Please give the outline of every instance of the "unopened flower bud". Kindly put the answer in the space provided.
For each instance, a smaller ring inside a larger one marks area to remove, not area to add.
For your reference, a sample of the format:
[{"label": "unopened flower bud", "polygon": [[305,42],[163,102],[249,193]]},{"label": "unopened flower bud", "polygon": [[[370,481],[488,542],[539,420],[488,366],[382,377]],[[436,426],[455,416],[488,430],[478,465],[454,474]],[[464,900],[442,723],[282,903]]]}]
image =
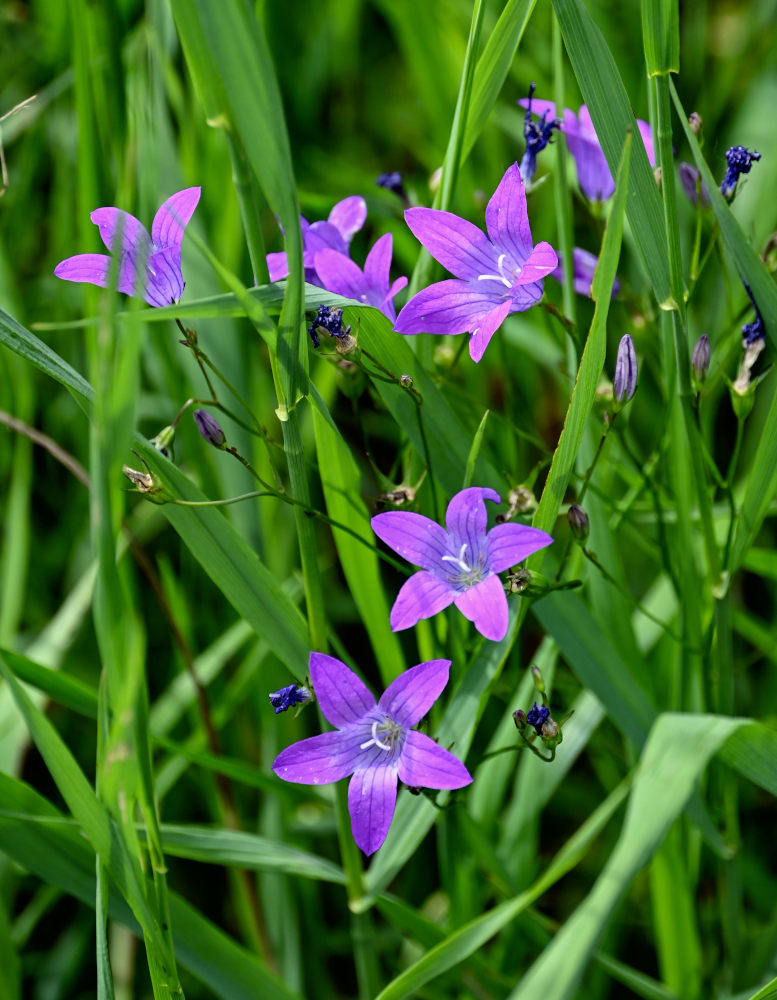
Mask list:
[{"label": "unopened flower bud", "polygon": [[158,451],[167,457],[167,450],[171,444],[175,435],[175,426],[169,425],[159,432],[155,437],[151,439],[151,445]]},{"label": "unopened flower bud", "polygon": [[308,688],[293,684],[277,691],[269,694],[269,699],[276,715],[277,714],[287,711],[289,708],[306,703],[312,699],[312,695]]},{"label": "unopened flower bud", "polygon": [[571,504],[568,510],[568,519],[570,527],[575,538],[581,545],[585,543],[588,537],[590,528],[588,516],[583,508],[577,504]]},{"label": "unopened flower bud", "polygon": [[409,389],[413,387],[414,383],[413,377],[408,374],[404,374],[400,376],[399,381],[400,385],[404,388],[408,388]]},{"label": "unopened flower bud", "polygon": [[703,334],[697,341],[693,349],[691,359],[691,364],[695,380],[699,385],[705,380],[707,372],[709,368],[711,355],[708,335]]},{"label": "unopened flower bud", "polygon": [[562,742],[563,737],[561,729],[556,721],[549,717],[542,724],[539,734],[544,745],[549,748],[554,748]]},{"label": "unopened flower bud", "polygon": [[679,175],[682,187],[689,200],[695,205],[701,194],[701,205],[706,206],[710,204],[709,194],[701,179],[699,170],[691,164],[686,162],[679,163]]},{"label": "unopened flower bud", "polygon": [[521,569],[507,573],[507,582],[505,587],[506,593],[519,594],[527,590],[532,580],[532,572],[525,569]]},{"label": "unopened flower bud", "polygon": [[527,727],[527,720],[526,713],[520,709],[513,712],[513,717],[516,728],[521,732]]},{"label": "unopened flower bud", "polygon": [[694,135],[697,137],[701,134],[702,128],[702,118],[698,113],[694,111],[689,116],[688,120],[690,128]]},{"label": "unopened flower bud", "polygon": [[226,437],[220,425],[213,416],[206,411],[201,409],[196,409],[193,414],[194,421],[200,434],[205,441],[217,448],[222,449],[226,446]]},{"label": "unopened flower bud", "polygon": [[627,334],[621,338],[618,349],[616,361],[615,374],[613,382],[614,406],[616,412],[631,400],[636,389],[638,369],[635,348],[631,335]]},{"label": "unopened flower bud", "polygon": [[532,677],[535,688],[541,694],[545,692],[545,682],[541,671],[536,665],[532,665],[531,668]]}]

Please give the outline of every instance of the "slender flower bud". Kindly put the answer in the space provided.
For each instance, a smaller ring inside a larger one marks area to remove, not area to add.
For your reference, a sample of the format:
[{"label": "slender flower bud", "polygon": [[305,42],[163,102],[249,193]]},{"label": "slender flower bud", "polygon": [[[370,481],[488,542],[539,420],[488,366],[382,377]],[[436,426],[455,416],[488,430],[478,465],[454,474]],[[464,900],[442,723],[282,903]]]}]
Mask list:
[{"label": "slender flower bud", "polygon": [[699,385],[705,380],[707,372],[709,368],[711,355],[708,335],[703,334],[697,341],[693,349],[691,360],[694,378]]},{"label": "slender flower bud", "polygon": [[312,699],[312,695],[308,688],[293,684],[277,691],[269,694],[270,703],[274,710],[275,714],[281,713],[296,705],[304,704]]},{"label": "slender flower bud", "polygon": [[568,519],[570,527],[575,538],[583,546],[589,537],[589,519],[584,509],[579,504],[571,504],[568,510]]},{"label": "slender flower bud", "polygon": [[535,688],[542,695],[545,691],[545,682],[541,671],[536,665],[532,665],[531,668],[532,677]]},{"label": "slender flower bud", "polygon": [[761,154],[756,151],[750,152],[746,147],[739,145],[726,150],[727,170],[720,187],[721,192],[729,201],[734,195],[740,175],[749,173],[753,163],[761,160]]},{"label": "slender flower bud", "polygon": [[681,184],[686,195],[693,204],[696,205],[699,197],[699,191],[701,194],[701,204],[706,207],[710,204],[709,194],[705,186],[701,180],[699,170],[691,164],[686,162],[679,163],[679,173]]},{"label": "slender flower bud", "polygon": [[217,448],[222,449],[226,446],[226,437],[220,425],[213,416],[206,411],[201,409],[196,409],[193,414],[194,421],[200,434],[205,441]]},{"label": "slender flower bud", "polygon": [[513,712],[513,717],[516,728],[521,732],[526,728],[527,722],[526,713],[520,709]]},{"label": "slender flower bud", "polygon": [[701,134],[702,128],[702,117],[695,111],[690,114],[688,120],[692,133],[697,137]]},{"label": "slender flower bud", "polygon": [[638,369],[634,344],[631,335],[627,334],[622,337],[618,348],[613,386],[614,400],[614,407],[616,412],[631,400],[636,389]]}]

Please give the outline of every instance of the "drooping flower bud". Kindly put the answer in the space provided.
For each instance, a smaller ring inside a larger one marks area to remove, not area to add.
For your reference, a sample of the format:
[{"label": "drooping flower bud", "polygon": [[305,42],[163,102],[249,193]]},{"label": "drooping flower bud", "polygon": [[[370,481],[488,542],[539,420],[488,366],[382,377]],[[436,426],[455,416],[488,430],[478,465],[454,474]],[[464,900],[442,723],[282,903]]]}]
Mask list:
[{"label": "drooping flower bud", "polygon": [[577,504],[571,504],[568,510],[568,519],[570,527],[575,538],[583,546],[588,539],[590,527],[588,516],[583,508]]},{"label": "drooping flower bud", "polygon": [[615,373],[613,384],[614,408],[616,412],[631,400],[636,389],[638,369],[635,348],[631,335],[627,334],[621,338],[617,353]]},{"label": "drooping flower bud", "polygon": [[206,411],[201,409],[196,409],[193,414],[193,418],[200,434],[205,441],[219,449],[223,449],[226,444],[226,437],[223,430],[217,420],[210,414]]},{"label": "drooping flower bud", "polygon": [[303,686],[292,684],[277,691],[269,694],[269,699],[276,715],[277,714],[287,711],[289,708],[306,703],[312,699],[312,695],[309,689]]},{"label": "drooping flower bud", "polygon": [[761,154],[756,151],[750,152],[746,147],[739,145],[726,150],[727,170],[720,187],[721,192],[729,201],[734,195],[740,175],[749,173],[753,163],[761,160]]},{"label": "drooping flower bud", "polygon": [[707,372],[709,368],[711,355],[708,335],[703,334],[697,341],[693,349],[691,357],[691,364],[695,381],[700,385],[705,380]]}]

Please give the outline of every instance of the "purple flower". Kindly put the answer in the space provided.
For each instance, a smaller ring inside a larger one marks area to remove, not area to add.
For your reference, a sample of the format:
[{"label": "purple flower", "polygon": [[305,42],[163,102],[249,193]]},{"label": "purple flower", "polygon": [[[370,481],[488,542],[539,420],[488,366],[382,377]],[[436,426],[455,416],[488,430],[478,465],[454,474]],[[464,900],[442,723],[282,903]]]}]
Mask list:
[{"label": "purple flower", "polygon": [[[181,268],[181,245],[185,229],[199,201],[201,187],[192,187],[177,192],[164,202],[155,215],[150,236],[141,222],[131,214],[114,207],[97,208],[90,215],[92,222],[99,227],[100,235],[107,249],[119,257],[116,279],[116,289],[128,295],[141,297],[152,306],[165,306],[178,301],[183,293],[184,285]],[[73,256],[59,263],[54,271],[55,276],[74,282],[86,282],[105,288],[111,285],[112,257],[92,253]]]},{"label": "purple flower", "polygon": [[[347,256],[352,238],[363,227],[367,213],[366,201],[361,196],[350,196],[335,205],[326,221],[320,221],[310,224],[304,217],[300,217],[303,241],[305,281],[310,284],[325,287],[315,268],[314,258],[317,251],[327,248],[333,249]],[[271,283],[288,277],[289,271],[286,252],[268,253],[266,258]]]},{"label": "purple flower", "polygon": [[275,692],[269,694],[270,703],[276,715],[286,711],[294,706],[304,704],[312,699],[311,693],[306,687],[293,684],[282,688]]},{"label": "purple flower", "polygon": [[[598,257],[586,250],[578,247],[574,247],[572,256],[574,269],[573,284],[574,291],[578,294],[591,297],[591,289],[594,275],[598,261]],[[563,258],[559,257],[559,265],[550,275],[563,284],[564,277],[563,272]],[[615,296],[620,290],[620,283],[616,278],[613,285],[611,296]]]},{"label": "purple flower", "polygon": [[500,503],[500,496],[490,488],[470,487],[459,492],[451,499],[446,512],[446,529],[421,514],[405,511],[390,511],[373,516],[371,526],[380,539],[409,561],[423,568],[403,583],[391,612],[390,621],[393,631],[405,629],[437,613],[453,603],[486,638],[499,641],[506,635],[508,623],[508,606],[503,586],[497,574],[517,564],[554,541],[545,531],[514,523],[499,524],[487,532],[487,515],[484,500]]},{"label": "purple flower", "polygon": [[526,146],[525,152],[520,164],[520,172],[524,184],[530,186],[537,169],[536,157],[551,141],[553,131],[561,127],[561,121],[553,117],[551,121],[546,121],[548,114],[547,109],[542,113],[539,123],[531,122],[531,110],[532,100],[536,85],[532,81],[529,91],[523,130]]},{"label": "purple flower", "polygon": [[741,174],[749,173],[753,163],[761,160],[761,154],[756,151],[750,152],[746,147],[739,145],[726,150],[727,170],[720,187],[721,192],[727,199],[731,199],[735,192],[738,180]]},{"label": "purple flower", "polygon": [[394,814],[398,779],[410,786],[453,790],[469,784],[473,778],[461,762],[427,736],[412,729],[428,712],[448,681],[450,660],[435,660],[422,663],[406,671],[391,683],[378,702],[357,675],[340,661],[323,653],[310,652],[309,672],[317,700],[325,717],[337,730],[299,741],[282,751],[271,765],[277,776],[291,782],[315,785],[333,783],[353,773],[348,792],[348,803],[354,840],[365,854],[371,855],[384,843]]},{"label": "purple flower", "polygon": [[527,213],[525,192],[518,165],[513,163],[507,170],[486,208],[487,236],[471,223],[449,212],[419,207],[406,210],[405,220],[414,234],[432,255],[457,277],[432,284],[417,294],[402,308],[394,329],[406,335],[421,333],[442,334],[472,333],[468,351],[475,362],[480,361],[491,338],[509,313],[526,310],[540,300],[542,293],[542,279],[557,266],[557,256],[547,241],[533,247]]},{"label": "purple flower", "polygon": [[323,249],[316,252],[314,257],[315,267],[323,287],[329,291],[377,308],[393,321],[397,318],[393,300],[394,296],[407,285],[408,279],[402,276],[389,285],[393,245],[392,235],[388,233],[378,239],[368,253],[363,271],[345,254],[332,249]]},{"label": "purple flower", "polygon": [[[615,183],[595,131],[587,105],[582,105],[576,115],[571,109],[564,109],[561,131],[565,133],[569,150],[576,163],[579,185],[584,195],[591,200],[606,200],[614,193]],[[637,119],[637,123],[651,166],[655,166],[655,160],[651,129],[647,122]],[[557,116],[554,102],[534,100],[532,109],[536,115],[546,114],[552,117]],[[528,103],[524,98],[517,103],[526,108]]]}]

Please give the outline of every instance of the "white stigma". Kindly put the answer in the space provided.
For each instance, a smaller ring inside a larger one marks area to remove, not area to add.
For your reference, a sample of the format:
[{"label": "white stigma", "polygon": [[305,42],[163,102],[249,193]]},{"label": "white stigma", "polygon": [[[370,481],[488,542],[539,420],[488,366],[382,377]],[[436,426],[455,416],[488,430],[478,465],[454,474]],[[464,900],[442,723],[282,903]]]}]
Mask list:
[{"label": "white stigma", "polygon": [[483,274],[479,275],[477,280],[495,280],[500,282],[508,288],[511,288],[515,279],[519,276],[521,270],[521,266],[516,266],[512,272],[505,273],[504,263],[506,258],[506,253],[501,253],[498,258],[497,263],[498,274]]},{"label": "white stigma", "polygon": [[378,721],[373,722],[371,730],[373,738],[360,745],[360,749],[365,750],[373,744],[384,750],[390,751],[392,748],[391,744],[384,743],[378,738],[377,729],[379,725]]},{"label": "white stigma", "polygon": [[442,556],[442,560],[451,562],[457,565],[462,570],[467,573],[472,573],[473,569],[464,561],[464,554],[467,548],[467,544],[463,542],[458,557],[449,555]]}]

